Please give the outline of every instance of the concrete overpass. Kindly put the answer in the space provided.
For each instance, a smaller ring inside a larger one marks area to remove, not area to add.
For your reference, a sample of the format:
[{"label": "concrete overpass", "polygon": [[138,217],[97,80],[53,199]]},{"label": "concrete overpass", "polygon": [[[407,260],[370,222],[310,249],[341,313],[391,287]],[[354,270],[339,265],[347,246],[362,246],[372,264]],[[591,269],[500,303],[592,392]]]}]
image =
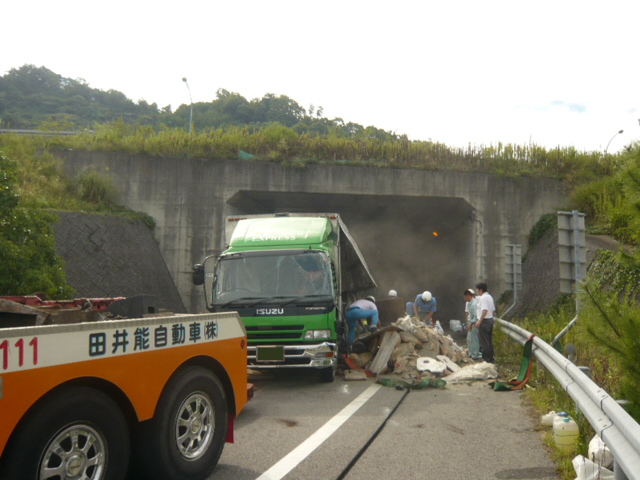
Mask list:
[{"label": "concrete overpass", "polygon": [[430,290],[438,301],[440,321],[463,317],[464,304],[461,292],[481,280],[486,281],[496,301],[506,288],[505,244],[526,244],[526,236],[541,215],[564,208],[567,196],[560,181],[547,179],[514,178],[478,173],[409,170],[312,164],[302,167],[284,166],[272,162],[173,158],[98,152],[64,151],[55,154],[64,159],[67,172],[72,175],[88,168],[110,176],[121,195],[120,202],[130,208],[148,213],[157,223],[156,237],[188,312],[204,311],[202,291],[191,284],[192,265],[224,248],[224,218],[229,215],[281,212],[339,212],[362,251],[379,286],[373,294],[382,297],[393,287],[407,300],[424,290]]}]

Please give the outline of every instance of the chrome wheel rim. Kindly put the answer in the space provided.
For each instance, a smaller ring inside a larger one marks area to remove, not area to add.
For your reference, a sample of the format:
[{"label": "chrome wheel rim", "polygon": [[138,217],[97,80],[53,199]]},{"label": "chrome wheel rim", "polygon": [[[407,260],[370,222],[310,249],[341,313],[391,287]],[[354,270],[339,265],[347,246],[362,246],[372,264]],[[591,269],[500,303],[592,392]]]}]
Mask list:
[{"label": "chrome wheel rim", "polygon": [[214,416],[215,410],[212,402],[209,396],[202,392],[198,392],[192,394],[184,400],[177,412],[177,417],[175,423],[175,437],[177,445],[181,455],[186,459],[191,460],[196,460],[202,456],[207,450],[212,440],[215,427]]},{"label": "chrome wheel rim", "polygon": [[39,480],[55,479],[74,480],[101,480],[104,476],[107,453],[107,444],[103,435],[90,426],[77,424],[63,429],[54,437],[45,450],[40,464],[39,475]]}]

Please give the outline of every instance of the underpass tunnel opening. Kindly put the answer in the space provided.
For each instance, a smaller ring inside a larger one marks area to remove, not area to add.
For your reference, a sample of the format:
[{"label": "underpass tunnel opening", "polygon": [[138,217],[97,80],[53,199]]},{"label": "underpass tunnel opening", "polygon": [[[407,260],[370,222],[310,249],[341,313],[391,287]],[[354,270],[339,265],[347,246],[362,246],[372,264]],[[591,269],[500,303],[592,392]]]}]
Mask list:
[{"label": "underpass tunnel opening", "polygon": [[229,215],[242,215],[289,212],[294,213],[339,213],[361,251],[378,286],[375,291],[363,292],[362,296],[372,294],[378,298],[385,298],[389,290],[394,289],[406,301],[413,301],[417,295],[428,289],[436,299],[438,311],[434,317],[446,327],[450,319],[465,320],[463,292],[466,288],[473,288],[476,281],[476,237],[474,227],[474,208],[465,200],[460,198],[334,194],[294,192],[240,191],[228,200]]}]

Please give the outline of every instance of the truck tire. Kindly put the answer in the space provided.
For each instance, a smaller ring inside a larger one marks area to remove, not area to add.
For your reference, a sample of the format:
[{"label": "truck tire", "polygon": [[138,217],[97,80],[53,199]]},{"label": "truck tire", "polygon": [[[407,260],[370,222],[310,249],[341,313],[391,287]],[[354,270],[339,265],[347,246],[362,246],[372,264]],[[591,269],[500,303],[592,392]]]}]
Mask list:
[{"label": "truck tire", "polygon": [[338,353],[342,354],[347,355],[349,354],[348,333],[348,327],[347,322],[343,320],[338,322],[336,328]]},{"label": "truck tire", "polygon": [[345,329],[342,333],[338,333],[337,343],[338,349],[338,353],[342,354],[347,355],[349,354],[348,333],[349,332]]},{"label": "truck tire", "polygon": [[328,367],[320,369],[320,377],[323,382],[330,383],[334,381],[335,379],[335,369],[332,365],[331,367]]},{"label": "truck tire", "polygon": [[204,367],[187,367],[174,375],[168,382],[160,399],[154,418],[144,423],[141,427],[139,440],[136,444],[137,460],[144,476],[154,480],[176,480],[181,479],[200,480],[208,477],[217,464],[226,440],[228,425],[228,409],[225,391],[217,377]]},{"label": "truck tire", "polygon": [[73,387],[56,392],[45,399],[25,416],[24,423],[20,425],[12,437],[3,456],[3,463],[0,467],[0,478],[32,480],[61,480],[81,478],[87,480],[123,480],[127,472],[130,449],[130,441],[128,424],[116,402],[100,391],[84,387]]}]

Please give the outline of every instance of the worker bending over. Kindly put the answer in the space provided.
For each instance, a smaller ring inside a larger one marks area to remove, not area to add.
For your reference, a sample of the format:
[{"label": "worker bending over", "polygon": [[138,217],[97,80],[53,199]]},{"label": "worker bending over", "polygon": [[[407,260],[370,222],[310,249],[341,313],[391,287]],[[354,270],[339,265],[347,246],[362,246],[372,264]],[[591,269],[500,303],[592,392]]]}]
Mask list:
[{"label": "worker bending over", "polygon": [[411,316],[419,316],[422,321],[433,326],[435,322],[433,318],[434,313],[437,311],[436,306],[436,299],[429,291],[424,291],[422,294],[418,294],[413,302],[407,302],[407,314]]},{"label": "worker bending over", "polygon": [[353,302],[348,308],[346,314],[346,318],[349,330],[348,335],[348,341],[350,346],[354,343],[356,334],[356,322],[359,321],[364,330],[368,330],[363,323],[365,319],[371,319],[371,324],[370,331],[378,331],[379,315],[378,310],[375,304],[375,299],[373,296],[369,296],[364,299],[360,299]]}]

